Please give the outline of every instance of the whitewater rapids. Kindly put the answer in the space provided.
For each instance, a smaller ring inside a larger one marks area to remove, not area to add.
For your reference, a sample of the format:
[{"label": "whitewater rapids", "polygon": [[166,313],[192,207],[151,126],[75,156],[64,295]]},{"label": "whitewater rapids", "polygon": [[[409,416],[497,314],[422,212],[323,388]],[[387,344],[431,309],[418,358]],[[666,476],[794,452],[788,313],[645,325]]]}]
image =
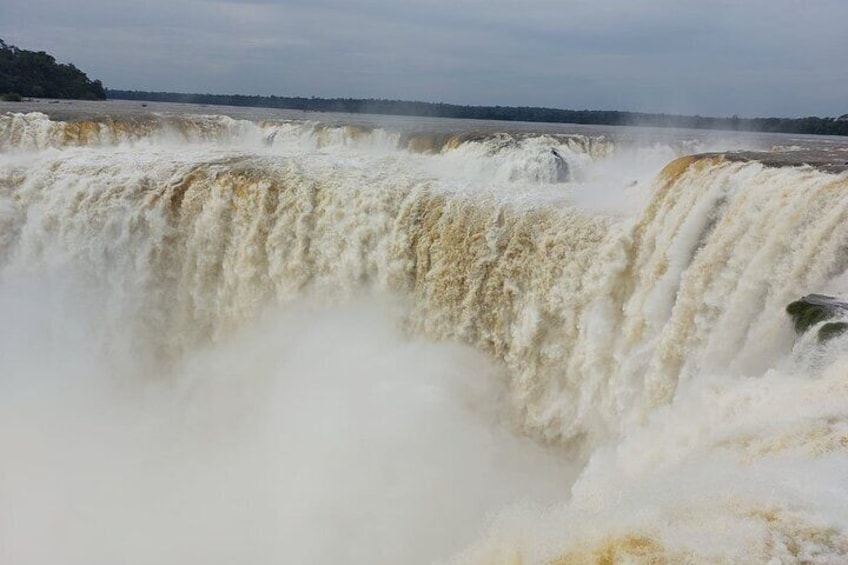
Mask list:
[{"label": "whitewater rapids", "polygon": [[618,131],[487,129],[456,121],[449,132],[402,121],[389,125],[199,114],[189,109],[122,115],[103,107],[101,116],[61,120],[37,112],[0,114],[0,563],[46,564],[291,562],[295,563],[841,563],[848,558],[848,336],[826,342],[795,334],[784,307],[811,291],[848,295],[848,174],[829,168],[775,163],[805,140],[620,135]]}]

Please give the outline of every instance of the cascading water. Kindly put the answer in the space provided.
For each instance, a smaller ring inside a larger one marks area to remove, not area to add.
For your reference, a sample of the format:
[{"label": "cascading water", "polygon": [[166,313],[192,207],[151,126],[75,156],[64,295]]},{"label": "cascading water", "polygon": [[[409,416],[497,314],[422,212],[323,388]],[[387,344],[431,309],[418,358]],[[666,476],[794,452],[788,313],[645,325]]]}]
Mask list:
[{"label": "cascading water", "polygon": [[843,339],[795,341],[785,305],[806,292],[846,292],[848,176],[801,166],[777,167],[721,154],[686,157],[690,143],[623,142],[585,133],[403,133],[384,127],[170,115],[60,122],[39,114],[7,114],[0,118],[0,297],[6,317],[2,338],[0,421],[0,558],[13,563],[205,562],[260,561],[428,562],[438,559],[492,563],[839,561],[848,555],[845,447],[848,413]]}]

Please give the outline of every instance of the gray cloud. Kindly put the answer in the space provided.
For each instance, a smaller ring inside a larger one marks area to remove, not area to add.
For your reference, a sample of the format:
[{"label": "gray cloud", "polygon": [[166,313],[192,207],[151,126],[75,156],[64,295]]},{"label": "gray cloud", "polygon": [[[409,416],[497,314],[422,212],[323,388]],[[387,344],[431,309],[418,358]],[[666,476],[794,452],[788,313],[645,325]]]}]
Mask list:
[{"label": "gray cloud", "polygon": [[120,0],[5,0],[0,8],[0,37],[23,48],[47,50],[116,88],[233,93],[401,98],[476,104],[529,105],[602,109],[606,108],[727,115],[836,115],[848,112],[848,40],[844,31],[848,10],[845,0],[757,0],[739,1],[651,0],[437,0],[410,2],[399,0],[295,0],[273,1],[207,0],[149,0],[143,3]]}]

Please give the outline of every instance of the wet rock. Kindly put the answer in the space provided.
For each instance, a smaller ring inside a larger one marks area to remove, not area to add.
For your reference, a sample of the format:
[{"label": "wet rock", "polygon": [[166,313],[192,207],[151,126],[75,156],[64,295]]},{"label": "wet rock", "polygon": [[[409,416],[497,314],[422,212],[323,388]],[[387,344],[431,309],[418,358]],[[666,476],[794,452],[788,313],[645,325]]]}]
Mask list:
[{"label": "wet rock", "polygon": [[848,329],[848,322],[829,322],[824,324],[819,328],[818,335],[819,341],[823,342],[841,335]]},{"label": "wet rock", "polygon": [[567,162],[557,150],[551,147],[551,152],[554,156],[556,176],[556,182],[568,182],[570,179],[570,170]]},{"label": "wet rock", "polygon": [[[797,334],[801,335],[817,324],[831,319],[848,317],[848,304],[834,297],[817,294],[809,294],[798,300],[791,303],[787,306],[787,312],[793,319],[794,327]],[[848,330],[848,321],[837,321],[823,324],[818,331],[818,340],[823,342],[838,336]]]}]

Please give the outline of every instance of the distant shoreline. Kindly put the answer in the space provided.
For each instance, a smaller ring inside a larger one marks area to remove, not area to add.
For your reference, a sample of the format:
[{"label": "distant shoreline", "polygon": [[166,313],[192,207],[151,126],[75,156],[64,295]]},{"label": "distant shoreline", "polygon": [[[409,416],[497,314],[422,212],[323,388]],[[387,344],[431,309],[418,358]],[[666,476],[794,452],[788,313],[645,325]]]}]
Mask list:
[{"label": "distant shoreline", "polygon": [[835,118],[828,117],[782,118],[726,118],[597,110],[574,110],[536,107],[474,106],[402,100],[263,96],[137,91],[106,89],[107,99],[216,105],[299,110],[310,112],[333,112],[447,118],[598,125],[655,127],[758,132],[848,136],[848,114]]}]

